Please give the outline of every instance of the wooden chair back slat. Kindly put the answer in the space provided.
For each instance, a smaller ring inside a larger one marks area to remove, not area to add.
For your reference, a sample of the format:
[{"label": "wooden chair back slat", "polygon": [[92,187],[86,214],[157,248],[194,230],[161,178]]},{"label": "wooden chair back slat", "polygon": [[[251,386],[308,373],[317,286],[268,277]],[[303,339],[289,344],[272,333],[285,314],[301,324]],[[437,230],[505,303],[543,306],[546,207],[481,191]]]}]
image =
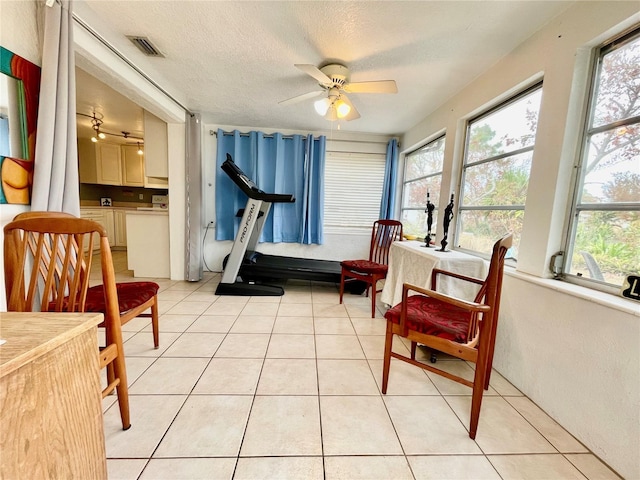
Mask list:
[{"label": "wooden chair back slat", "polygon": [[372,230],[372,236],[371,240],[369,260],[377,263],[387,265],[390,247],[393,242],[402,240],[402,224],[394,220],[379,220],[374,223]]}]

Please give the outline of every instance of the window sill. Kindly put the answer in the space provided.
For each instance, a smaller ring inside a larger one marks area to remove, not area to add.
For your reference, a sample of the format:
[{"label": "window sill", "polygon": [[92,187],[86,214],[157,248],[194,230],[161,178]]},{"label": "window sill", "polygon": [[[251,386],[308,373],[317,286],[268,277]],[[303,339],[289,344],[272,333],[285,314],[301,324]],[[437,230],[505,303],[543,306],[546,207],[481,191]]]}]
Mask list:
[{"label": "window sill", "polygon": [[577,285],[560,280],[540,278],[535,276],[517,271],[511,268],[505,268],[505,274],[512,277],[579,298],[630,314],[635,316],[640,317],[640,303],[638,302]]}]

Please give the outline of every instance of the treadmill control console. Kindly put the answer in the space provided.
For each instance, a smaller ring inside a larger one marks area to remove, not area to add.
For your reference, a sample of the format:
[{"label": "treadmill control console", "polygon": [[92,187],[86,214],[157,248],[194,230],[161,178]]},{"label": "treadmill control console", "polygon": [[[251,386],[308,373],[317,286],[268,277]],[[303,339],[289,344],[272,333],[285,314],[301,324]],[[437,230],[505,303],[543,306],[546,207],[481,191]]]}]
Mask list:
[{"label": "treadmill control console", "polygon": [[258,187],[233,161],[231,155],[227,152],[227,157],[221,168],[240,188],[248,197],[258,200],[274,203],[291,203],[295,202],[295,197],[291,194],[284,194],[266,193],[258,188]]}]

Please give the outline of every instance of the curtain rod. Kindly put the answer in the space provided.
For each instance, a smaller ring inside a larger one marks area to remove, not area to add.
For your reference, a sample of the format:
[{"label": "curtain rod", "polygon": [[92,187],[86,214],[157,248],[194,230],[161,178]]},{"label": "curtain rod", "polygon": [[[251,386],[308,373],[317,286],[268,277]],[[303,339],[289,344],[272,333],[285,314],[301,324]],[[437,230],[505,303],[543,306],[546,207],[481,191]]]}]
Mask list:
[{"label": "curtain rod", "polygon": [[[223,136],[233,136],[234,132],[223,131]],[[295,135],[282,135],[283,140],[284,139],[291,139],[295,137]],[[241,137],[249,137],[250,133],[241,132],[239,135]],[[274,134],[263,134],[264,139],[265,138],[274,138]],[[209,134],[215,136],[217,136],[217,131],[213,130],[209,130]],[[302,134],[298,134],[298,136],[301,136],[303,140],[306,140],[306,135]]]},{"label": "curtain rod", "polygon": [[72,12],[73,20],[105,46],[123,61],[168,98],[178,105],[187,113],[191,116],[195,115],[191,111],[169,93],[140,69],[131,61],[87,24],[79,18],[76,14]]}]

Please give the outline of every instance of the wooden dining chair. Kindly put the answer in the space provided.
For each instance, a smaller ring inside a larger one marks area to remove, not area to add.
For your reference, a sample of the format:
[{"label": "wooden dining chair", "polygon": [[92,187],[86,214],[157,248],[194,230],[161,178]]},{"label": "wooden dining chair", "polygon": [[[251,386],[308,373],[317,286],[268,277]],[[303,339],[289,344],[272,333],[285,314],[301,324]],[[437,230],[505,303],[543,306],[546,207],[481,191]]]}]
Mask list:
[{"label": "wooden dining chair", "polygon": [[[386,395],[392,357],[435,373],[472,388],[472,398],[469,435],[474,440],[476,436],[483,393],[489,387],[499,310],[505,256],[513,241],[510,234],[495,242],[486,279],[482,280],[438,269],[433,269],[431,290],[405,283],[401,302],[386,312],[387,323],[383,367],[382,393]],[[473,382],[469,380],[416,360],[416,347],[418,343],[427,347],[476,364]],[[480,289],[474,301],[470,302],[437,292],[437,279],[439,275],[445,275],[479,285]],[[405,338],[411,341],[410,358],[392,351],[393,335]],[[410,291],[418,294],[409,295]]]},{"label": "wooden dining chair", "polygon": [[[134,318],[141,317],[150,317],[155,350],[159,347],[159,315],[157,294],[160,286],[156,283],[149,281],[139,281],[135,282],[116,282],[116,289],[118,296],[118,306],[121,326]],[[87,312],[104,313],[106,306],[104,300],[103,284],[89,287],[85,308]],[[70,214],[62,212],[38,211],[31,211],[18,214],[13,220],[28,218],[78,218]]]},{"label": "wooden dining chair", "polygon": [[12,221],[4,227],[4,263],[5,285],[8,311],[27,312],[45,311],[56,312],[85,312],[89,288],[90,275],[94,260],[93,249],[84,250],[83,246],[87,240],[91,245],[96,235],[100,237],[100,263],[103,285],[105,345],[98,354],[100,368],[107,368],[107,385],[102,394],[103,398],[116,390],[123,429],[130,429],[130,419],[127,378],[114,269],[106,230],[94,221],[72,217],[51,216],[47,218],[34,216]]},{"label": "wooden dining chair", "polygon": [[388,266],[389,248],[394,241],[402,241],[403,228],[402,223],[396,220],[377,220],[373,225],[372,229],[369,258],[368,260],[346,260],[341,262],[340,302],[342,305],[345,286],[345,283],[351,281],[359,281],[364,282],[367,286],[366,295],[369,296],[369,287],[372,292],[371,298],[372,304],[372,318],[375,317],[376,294],[382,290],[377,290],[377,282],[387,277]]}]

